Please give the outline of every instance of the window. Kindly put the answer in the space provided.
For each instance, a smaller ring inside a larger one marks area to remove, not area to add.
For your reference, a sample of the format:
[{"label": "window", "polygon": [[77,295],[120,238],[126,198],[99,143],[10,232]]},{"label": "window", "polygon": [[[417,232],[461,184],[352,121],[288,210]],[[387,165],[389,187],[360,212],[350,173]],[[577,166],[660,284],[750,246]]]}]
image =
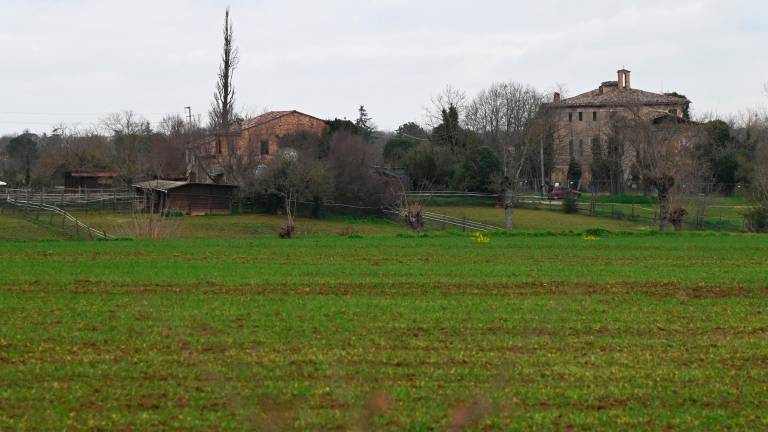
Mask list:
[{"label": "window", "polygon": [[573,121],[573,113],[570,113],[569,111],[568,116],[568,121],[571,122]]},{"label": "window", "polygon": [[583,121],[583,112],[580,112],[578,113],[579,121]]},{"label": "window", "polygon": [[569,141],[569,157],[572,158],[573,158],[574,154],[574,141],[575,140],[571,139]]},{"label": "window", "polygon": [[269,143],[267,140],[263,140],[260,144],[260,151],[261,155],[268,155],[269,153]]},{"label": "window", "polygon": [[583,155],[583,141],[581,138],[579,141],[579,156],[582,157]]},{"label": "window", "polygon": [[217,155],[221,155],[222,153],[222,146],[221,139],[216,139],[216,145],[215,154]]},{"label": "window", "polygon": [[595,112],[597,111],[593,112],[593,121],[597,121],[597,112]]}]

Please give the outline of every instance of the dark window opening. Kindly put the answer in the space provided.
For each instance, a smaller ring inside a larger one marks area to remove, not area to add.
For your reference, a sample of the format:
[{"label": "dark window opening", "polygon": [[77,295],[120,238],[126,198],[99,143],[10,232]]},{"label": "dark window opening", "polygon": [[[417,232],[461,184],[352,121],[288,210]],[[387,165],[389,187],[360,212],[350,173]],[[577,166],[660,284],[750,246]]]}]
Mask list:
[{"label": "dark window opening", "polygon": [[260,147],[261,147],[260,151],[261,155],[268,155],[269,153],[269,142],[265,140],[263,141],[261,141]]},{"label": "dark window opening", "polygon": [[583,121],[583,114],[584,113],[580,112],[578,113],[579,121]]},{"label": "dark window opening", "polygon": [[569,141],[569,154],[570,158],[573,158],[574,154],[574,140],[572,139],[570,140]]},{"label": "dark window opening", "polygon": [[571,122],[573,121],[573,113],[568,113],[568,121]]},{"label": "dark window opening", "polygon": [[222,144],[220,139],[217,139],[216,142],[216,147],[215,151],[216,155],[221,155],[222,153]]},{"label": "dark window opening", "polygon": [[597,121],[597,112],[593,112],[593,121]]},{"label": "dark window opening", "polygon": [[583,141],[581,138],[579,141],[579,155],[580,157],[583,156]]}]

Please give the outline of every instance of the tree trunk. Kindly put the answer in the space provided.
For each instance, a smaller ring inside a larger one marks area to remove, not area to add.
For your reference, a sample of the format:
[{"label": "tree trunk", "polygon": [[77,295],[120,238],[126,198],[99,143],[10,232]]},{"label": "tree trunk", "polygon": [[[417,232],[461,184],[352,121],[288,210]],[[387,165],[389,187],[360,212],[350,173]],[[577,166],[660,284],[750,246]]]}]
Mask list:
[{"label": "tree trunk", "polygon": [[313,199],[312,217],[316,219],[319,219],[320,217],[322,202],[321,198],[318,196],[314,196]]},{"label": "tree trunk", "polygon": [[659,231],[665,231],[666,229],[669,216],[669,193],[667,189],[659,188],[657,195],[659,202]]},{"label": "tree trunk", "polygon": [[513,191],[511,187],[507,187],[505,190],[504,195],[505,222],[505,229],[513,229],[513,217],[514,199],[514,195]]}]

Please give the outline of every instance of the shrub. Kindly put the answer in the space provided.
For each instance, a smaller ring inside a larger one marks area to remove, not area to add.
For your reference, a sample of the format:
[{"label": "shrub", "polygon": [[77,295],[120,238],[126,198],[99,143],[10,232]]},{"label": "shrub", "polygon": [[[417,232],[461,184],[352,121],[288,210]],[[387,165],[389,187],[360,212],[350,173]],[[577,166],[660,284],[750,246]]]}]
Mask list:
[{"label": "shrub", "polygon": [[163,211],[163,216],[166,217],[182,217],[183,215],[182,211],[180,209],[176,208],[171,208]]},{"label": "shrub", "polygon": [[584,236],[595,237],[603,237],[608,235],[612,232],[608,230],[603,228],[590,228],[583,231]]},{"label": "shrub", "polygon": [[744,217],[746,221],[746,228],[751,232],[768,232],[768,207],[757,206],[745,212]]},{"label": "shrub", "polygon": [[577,213],[579,212],[578,205],[578,199],[574,196],[569,194],[564,198],[562,207],[564,212],[568,214]]}]

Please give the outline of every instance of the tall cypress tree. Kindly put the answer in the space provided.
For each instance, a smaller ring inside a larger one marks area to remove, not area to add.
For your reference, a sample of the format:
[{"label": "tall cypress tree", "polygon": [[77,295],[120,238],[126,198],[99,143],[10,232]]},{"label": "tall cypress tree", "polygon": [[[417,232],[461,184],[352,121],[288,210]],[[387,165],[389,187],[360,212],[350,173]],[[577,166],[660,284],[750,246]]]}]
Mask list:
[{"label": "tall cypress tree", "polygon": [[239,56],[237,48],[234,45],[232,24],[229,17],[229,8],[227,8],[225,14],[225,22],[223,30],[224,42],[216,89],[209,113],[209,127],[216,129],[227,129],[233,122],[235,117],[234,112],[235,91],[233,83],[234,72],[239,62]]}]

